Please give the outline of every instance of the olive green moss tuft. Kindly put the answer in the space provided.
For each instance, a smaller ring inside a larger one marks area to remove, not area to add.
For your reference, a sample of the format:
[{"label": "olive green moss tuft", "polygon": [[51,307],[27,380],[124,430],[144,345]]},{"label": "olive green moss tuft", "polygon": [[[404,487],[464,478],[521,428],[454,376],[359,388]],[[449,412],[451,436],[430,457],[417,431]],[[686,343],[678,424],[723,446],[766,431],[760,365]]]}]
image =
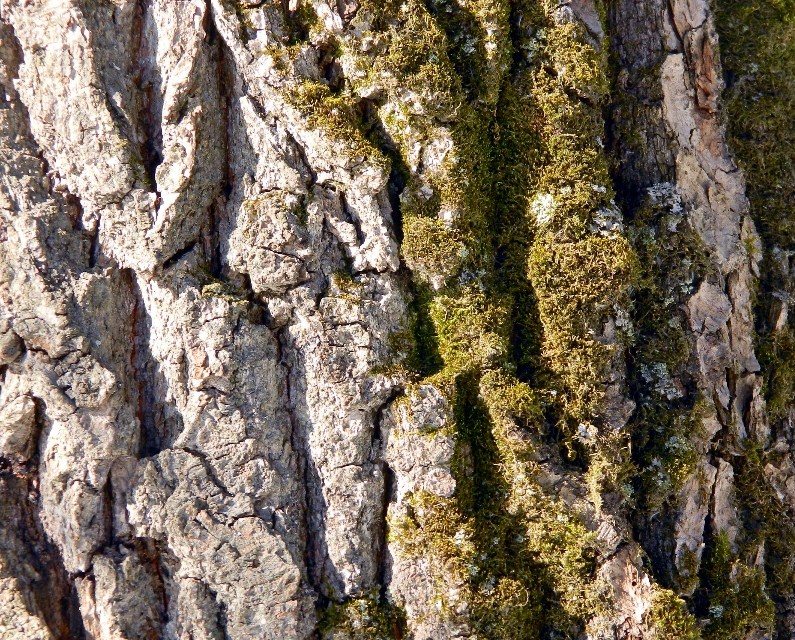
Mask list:
[{"label": "olive green moss tuft", "polygon": [[404,637],[405,621],[405,613],[393,604],[384,600],[375,592],[368,596],[350,600],[343,603],[332,603],[320,613],[318,628],[322,638],[342,637],[348,640],[394,640]]},{"label": "olive green moss tuft", "polygon": [[301,113],[310,128],[321,130],[334,142],[338,144],[356,159],[361,160],[366,159],[388,172],[390,165],[389,161],[367,138],[363,130],[361,114],[355,107],[350,98],[333,93],[326,84],[307,80],[292,88],[286,95],[289,103]]},{"label": "olive green moss tuft", "polygon": [[765,470],[766,465],[770,463],[776,465],[782,463],[781,455],[774,452],[765,453],[760,444],[749,442],[745,457],[736,477],[737,493],[745,524],[744,529],[750,532],[742,547],[752,553],[763,545],[765,550],[765,559],[766,588],[774,598],[785,598],[791,593],[795,575],[795,522],[786,506],[770,483],[769,477]]},{"label": "olive green moss tuft", "polygon": [[764,572],[759,568],[750,566],[740,561],[732,551],[726,532],[720,532],[712,541],[705,559],[706,588],[708,589],[708,609],[709,621],[703,632],[704,640],[741,640],[746,637],[747,630],[752,628],[772,631],[775,611],[773,604],[766,594]]},{"label": "olive green moss tuft", "polygon": [[701,640],[700,628],[695,618],[688,610],[685,602],[676,596],[672,591],[665,589],[657,589],[652,602],[652,607],[648,615],[648,624],[659,640]]},{"label": "olive green moss tuft", "polygon": [[459,272],[467,256],[467,250],[460,238],[460,233],[450,228],[440,219],[421,216],[409,216],[404,222],[404,240],[401,246],[401,254],[406,263],[419,280],[429,282],[437,278],[445,279]]},{"label": "olive green moss tuft", "polygon": [[545,232],[539,235],[530,254],[529,273],[538,297],[538,306],[544,330],[545,356],[554,370],[560,374],[563,416],[574,425],[593,421],[598,414],[603,395],[601,380],[618,344],[607,344],[596,337],[602,323],[628,303],[628,292],[638,270],[634,254],[625,238],[589,235],[578,241],[561,242],[556,234]]},{"label": "olive green moss tuft", "polygon": [[[551,19],[552,3],[522,2],[500,8],[487,3],[461,3],[448,12],[443,2],[433,4],[428,18],[442,28],[429,26],[421,8],[412,20],[398,18],[412,43],[391,62],[414,74],[436,74],[427,84],[435,91],[445,82],[447,95],[440,101],[455,104],[455,120],[448,125],[453,147],[437,170],[425,174],[431,197],[420,197],[421,184],[409,181],[401,199],[404,238],[402,252],[408,266],[423,285],[421,341],[439,364],[429,379],[451,400],[461,455],[455,469],[458,486],[454,500],[415,494],[411,516],[393,524],[393,540],[409,554],[434,555],[463,582],[474,628],[487,638],[531,638],[550,628],[568,636],[582,632],[590,619],[608,610],[609,588],[596,574],[598,546],[577,515],[539,485],[534,442],[549,416],[562,425],[598,422],[606,371],[620,343],[606,344],[595,337],[606,320],[624,312],[638,267],[633,251],[622,231],[600,140],[604,135],[601,106],[607,91],[606,52],[589,44],[582,30],[571,24],[558,25]],[[589,453],[596,495],[605,483],[621,484],[626,471],[627,439],[603,437]],[[417,129],[432,137],[440,133],[433,123],[393,108],[384,123],[402,156],[409,157]],[[518,44],[510,65],[507,53],[488,57],[489,46],[470,48],[465,39],[478,32],[480,15],[492,16],[503,31],[505,51]],[[516,375],[553,384],[538,392]],[[464,34],[461,41],[449,41],[452,33]],[[411,38],[418,23],[425,33]],[[410,88],[417,80],[404,76]]]},{"label": "olive green moss tuft", "polygon": [[600,426],[605,374],[617,349],[621,348],[620,335],[611,340],[599,339],[606,321],[625,315],[638,268],[633,250],[622,233],[620,212],[616,206],[606,158],[601,142],[605,135],[601,106],[608,96],[607,53],[586,43],[581,27],[571,23],[549,25],[538,38],[538,56],[544,63],[534,72],[532,92],[540,118],[541,157],[538,180],[528,206],[537,232],[528,257],[528,276],[538,302],[539,319],[543,329],[541,354],[545,365],[552,371],[559,395],[559,423],[565,434],[573,435],[580,425]]}]

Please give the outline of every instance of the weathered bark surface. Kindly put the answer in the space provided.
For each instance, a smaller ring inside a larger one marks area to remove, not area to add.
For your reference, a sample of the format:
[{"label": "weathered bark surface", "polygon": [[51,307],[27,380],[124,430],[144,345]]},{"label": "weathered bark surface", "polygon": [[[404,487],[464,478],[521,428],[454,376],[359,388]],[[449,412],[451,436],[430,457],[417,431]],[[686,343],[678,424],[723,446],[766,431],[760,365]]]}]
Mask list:
[{"label": "weathered bark surface", "polygon": [[794,233],[775,232],[764,212],[781,193],[763,189],[765,165],[753,155],[754,117],[739,114],[768,75],[741,53],[738,20],[757,19],[774,33],[793,35],[793,8],[782,0],[760,18],[749,2],[704,0],[289,0],[0,0],[0,639],[208,639],[521,638],[658,639],[791,638],[795,633],[795,471],[789,377],[788,307]]}]

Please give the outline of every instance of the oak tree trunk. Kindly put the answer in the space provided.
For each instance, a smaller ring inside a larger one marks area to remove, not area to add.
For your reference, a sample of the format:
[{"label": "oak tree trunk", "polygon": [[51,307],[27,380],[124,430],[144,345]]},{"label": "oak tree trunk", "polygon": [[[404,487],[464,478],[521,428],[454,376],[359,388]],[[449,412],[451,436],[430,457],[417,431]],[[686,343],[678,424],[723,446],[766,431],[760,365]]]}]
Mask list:
[{"label": "oak tree trunk", "polygon": [[787,313],[795,288],[795,0],[0,0],[0,640],[446,639],[741,640],[795,637],[795,331]]}]

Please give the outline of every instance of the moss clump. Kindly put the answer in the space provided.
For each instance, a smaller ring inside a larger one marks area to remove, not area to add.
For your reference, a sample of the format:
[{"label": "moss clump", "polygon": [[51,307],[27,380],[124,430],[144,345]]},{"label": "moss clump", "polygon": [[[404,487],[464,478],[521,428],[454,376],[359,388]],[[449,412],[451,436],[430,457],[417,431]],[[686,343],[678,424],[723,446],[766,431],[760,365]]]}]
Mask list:
[{"label": "moss clump", "polygon": [[230,302],[245,302],[245,296],[230,283],[217,280],[201,286],[201,294],[203,298],[220,298]]},{"label": "moss clump", "polygon": [[764,573],[760,568],[749,566],[738,559],[732,551],[728,537],[725,532],[720,532],[712,541],[705,560],[705,570],[709,621],[703,632],[704,640],[742,640],[750,629],[773,630],[775,612],[773,604],[765,592],[765,580]]},{"label": "moss clump", "polygon": [[430,317],[437,331],[439,353],[448,372],[458,375],[469,371],[485,369],[504,363],[508,355],[505,331],[506,309],[497,302],[491,299],[474,286],[467,286],[458,290],[455,295],[441,294],[435,297],[430,306]]},{"label": "moss clump", "polygon": [[681,549],[675,568],[674,583],[679,593],[692,594],[698,587],[700,583],[700,578],[699,574],[701,561],[700,554],[686,546]]},{"label": "moss clump", "polygon": [[401,253],[406,263],[419,280],[428,283],[433,281],[441,283],[454,274],[458,272],[468,256],[467,249],[461,241],[459,233],[437,218],[430,218],[418,216],[411,216],[403,222],[404,240],[401,246]]},{"label": "moss clump", "polygon": [[765,469],[766,464],[781,462],[774,453],[764,454],[761,445],[749,443],[743,463],[736,477],[737,493],[747,531],[751,532],[743,546],[751,554],[763,544],[765,549],[765,561],[766,587],[775,598],[786,598],[791,591],[795,576],[795,522],[786,506],[778,496],[776,491],[770,484]]},{"label": "moss clump", "polygon": [[350,98],[333,93],[326,84],[307,80],[292,88],[286,95],[289,103],[301,113],[310,128],[322,130],[330,140],[344,148],[354,159],[367,160],[386,171],[389,169],[389,161],[364,135],[361,119],[361,114],[354,106]]},{"label": "moss clump", "polygon": [[[536,168],[543,158],[542,115],[532,95],[533,83],[533,70],[526,57],[516,65],[504,83],[491,131],[494,143],[493,165],[494,185],[494,218],[496,254],[495,271],[495,290],[506,299],[511,311],[511,346],[519,377],[544,387],[540,353],[542,329],[538,314],[537,297],[527,277],[527,263],[536,223],[531,213],[529,199],[536,186]],[[526,24],[540,24],[539,9],[535,3],[525,3],[515,14],[512,38],[521,52],[535,43],[533,36],[536,31],[520,27]]]},{"label": "moss clump", "polygon": [[363,284],[349,271],[344,269],[340,269],[332,273],[329,284],[329,295],[354,302],[361,302],[363,291]]},{"label": "moss clump", "polygon": [[582,28],[574,24],[552,26],[545,31],[540,52],[546,64],[535,73],[533,94],[543,117],[543,137],[545,157],[538,183],[536,197],[551,197],[556,205],[545,218],[535,214],[541,226],[548,225],[571,241],[592,232],[597,211],[615,209],[607,161],[601,142],[604,137],[604,123],[600,109],[608,95],[606,51],[584,44]]},{"label": "moss clump", "polygon": [[[464,272],[479,274],[490,270],[493,260],[489,215],[493,208],[491,167],[490,116],[479,103],[469,101],[451,59],[458,49],[449,40],[434,15],[421,3],[415,0],[411,2],[365,2],[359,11],[374,16],[370,27],[384,34],[380,54],[373,57],[370,68],[354,83],[354,87],[380,86],[384,94],[382,111],[384,133],[405,162],[409,177],[399,200],[404,234],[402,252],[408,265],[420,280],[433,283],[435,289],[456,284],[451,280]],[[438,155],[431,168],[415,173],[422,161],[416,152],[434,144],[449,150]]]},{"label": "moss clump", "polygon": [[[458,441],[467,454],[456,475],[459,488],[453,501],[417,495],[414,514],[400,525],[399,539],[409,553],[434,554],[463,581],[474,627],[486,638],[537,638],[543,629],[574,635],[584,629],[589,619],[607,610],[608,589],[596,574],[599,546],[577,516],[540,486],[533,442],[551,409],[539,400],[554,394],[537,393],[516,377],[518,359],[526,376],[540,362],[530,343],[543,334],[543,356],[555,375],[562,424],[597,420],[605,371],[618,346],[602,344],[594,335],[626,304],[636,268],[632,248],[622,235],[599,138],[604,134],[600,103],[607,89],[605,53],[586,44],[583,32],[573,25],[558,25],[550,18],[554,7],[528,2],[513,5],[511,21],[521,47],[510,69],[495,57],[489,62],[481,52],[429,44],[437,35],[416,38],[440,64],[435,69],[445,81],[457,115],[449,127],[454,145],[437,170],[426,173],[426,182],[436,197],[431,208],[415,195],[416,184],[403,194],[404,256],[421,279],[432,284],[423,305],[440,366],[431,379],[453,403]],[[619,481],[627,444],[605,438],[590,459],[600,461],[593,482]],[[409,155],[419,118],[413,113],[386,123],[401,153]],[[457,68],[469,60],[486,61],[460,85],[449,61]],[[439,2],[439,23],[464,21],[477,31],[476,11],[442,18]],[[485,77],[490,88],[500,65],[505,66],[497,99],[476,80]],[[404,67],[420,70],[425,63],[413,45],[401,59],[412,61]],[[550,194],[557,206],[546,219],[535,202],[545,202]],[[431,138],[438,130],[426,123],[424,130]]]},{"label": "moss clump", "polygon": [[652,607],[648,614],[647,622],[650,628],[654,633],[654,638],[661,640],[701,640],[700,628],[695,618],[688,610],[686,604],[671,591],[666,589],[656,589],[652,603]]},{"label": "moss clump", "polygon": [[630,350],[629,372],[630,388],[638,406],[630,422],[633,456],[636,472],[632,481],[634,517],[657,574],[664,583],[677,589],[679,593],[692,593],[699,581],[699,561],[691,551],[674,558],[673,550],[656,544],[655,538],[674,534],[669,528],[673,516],[681,507],[678,503],[680,491],[697,470],[698,461],[709,444],[702,422],[710,415],[711,403],[697,392],[698,382],[692,375],[698,368],[695,345],[691,343],[687,316],[683,307],[703,280],[716,277],[705,246],[691,226],[676,188],[667,182],[649,187],[637,210],[628,234],[638,257],[640,268],[634,291],[635,311],[632,316],[635,338]]},{"label": "moss clump", "polygon": [[[793,399],[795,395],[795,330],[788,325],[765,336],[760,341],[759,358],[766,373],[767,408],[770,421],[784,420],[789,414]],[[771,307],[775,307],[775,301],[768,301]]]},{"label": "moss clump", "polygon": [[540,315],[544,330],[544,355],[561,380],[563,416],[572,424],[589,423],[598,415],[603,395],[602,376],[618,345],[601,342],[596,336],[604,319],[616,313],[628,300],[628,293],[637,271],[634,254],[625,238],[594,235],[572,242],[561,242],[556,235],[546,231],[537,239],[530,254],[529,271],[537,296]]},{"label": "moss clump", "polygon": [[722,0],[717,10],[718,28],[720,33],[722,62],[730,75],[725,94],[729,141],[748,179],[748,195],[752,205],[752,214],[769,246],[791,247],[795,234],[795,218],[791,216],[792,203],[795,199],[795,184],[792,179],[793,154],[795,147],[795,132],[790,125],[795,115],[795,88],[792,82],[792,74],[795,67],[795,2],[791,0],[769,0],[765,2],[742,0]]},{"label": "moss clump", "polygon": [[510,65],[511,48],[507,41],[511,3],[498,0],[464,0],[458,3],[447,0],[433,0],[429,5],[433,16],[446,34],[450,43],[449,52],[457,74],[461,78],[463,88],[471,101],[482,102],[486,108],[494,108],[499,98],[503,77]]},{"label": "moss clump", "polygon": [[409,310],[409,333],[406,337],[411,340],[411,349],[405,362],[415,378],[429,377],[442,369],[443,363],[439,354],[437,333],[430,312],[430,304],[433,299],[432,291],[428,285],[419,284],[414,287],[414,293]]},{"label": "moss clump", "polygon": [[539,320],[543,329],[541,355],[553,378],[558,395],[558,424],[571,439],[579,428],[600,427],[605,378],[615,352],[621,348],[621,328],[613,339],[602,336],[605,322],[610,318],[622,318],[629,306],[629,296],[638,271],[633,249],[622,234],[621,215],[615,204],[606,156],[600,143],[605,132],[601,109],[608,91],[606,50],[589,45],[579,24],[550,24],[537,39],[539,61],[543,62],[534,73],[532,94],[539,111],[542,142],[540,172],[529,208],[537,232],[529,254],[527,273],[538,301]]},{"label": "moss clump", "polygon": [[322,638],[332,639],[336,637],[343,637],[347,640],[395,640],[403,637],[405,626],[405,614],[398,607],[384,600],[375,592],[368,596],[347,601],[343,603],[332,603],[321,612],[318,628]]},{"label": "moss clump", "polygon": [[218,278],[213,275],[208,267],[200,267],[191,274],[195,279],[199,289],[203,298],[220,298],[233,303],[247,302],[247,296],[245,292],[229,281]]},{"label": "moss clump", "polygon": [[452,596],[444,590],[439,591],[437,604],[443,612],[454,609],[462,598],[468,604],[470,624],[485,638],[538,638],[543,628],[576,634],[591,616],[607,611],[607,588],[596,574],[598,551],[597,539],[564,504],[548,496],[537,480],[539,469],[533,458],[534,447],[531,433],[537,429],[543,413],[537,392],[499,368],[481,372],[475,371],[457,376],[447,396],[454,398],[454,413],[459,445],[466,453],[456,474],[458,483],[455,499],[420,493],[411,497],[409,515],[390,524],[390,540],[407,554],[434,558],[430,566],[444,568],[445,576],[439,576],[440,583],[462,585]]},{"label": "moss clump", "polygon": [[[468,605],[470,624],[487,638],[516,639],[538,636],[543,613],[541,609],[543,594],[528,568],[531,558],[525,555],[520,526],[509,531],[504,528],[508,521],[485,523],[463,513],[457,499],[448,499],[424,493],[412,495],[409,516],[390,522],[390,539],[410,555],[433,558],[431,565],[440,572],[437,577],[442,585],[436,596],[435,607],[446,616],[463,601]],[[451,591],[447,590],[452,583],[457,587]]]}]

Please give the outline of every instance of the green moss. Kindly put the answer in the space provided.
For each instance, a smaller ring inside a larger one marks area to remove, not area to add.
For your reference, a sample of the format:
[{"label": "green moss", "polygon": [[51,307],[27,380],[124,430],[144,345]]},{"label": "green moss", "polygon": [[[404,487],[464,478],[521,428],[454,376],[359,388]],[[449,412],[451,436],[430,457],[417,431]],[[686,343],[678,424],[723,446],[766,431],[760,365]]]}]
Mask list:
[{"label": "green moss", "polygon": [[455,295],[442,294],[435,297],[430,306],[430,315],[436,329],[439,353],[446,368],[457,374],[496,366],[505,361],[507,354],[507,341],[505,333],[505,308],[489,298],[477,288],[470,286],[456,291]]},{"label": "green moss", "polygon": [[377,593],[373,593],[368,596],[349,600],[343,603],[332,603],[321,612],[318,627],[322,638],[334,638],[339,633],[347,640],[393,640],[404,637],[405,621],[405,613],[393,604],[381,599]]},{"label": "green moss", "polygon": [[752,553],[762,544],[765,548],[765,568],[767,586],[774,597],[786,598],[791,591],[795,576],[795,524],[787,508],[771,485],[764,467],[769,463],[780,463],[776,454],[765,454],[759,443],[748,443],[745,458],[736,475],[737,494],[747,531],[752,532],[745,541],[743,547]]},{"label": "green moss", "polygon": [[409,216],[404,222],[404,240],[401,246],[401,253],[407,265],[418,278],[426,283],[438,279],[444,281],[459,271],[468,255],[467,249],[461,241],[459,232],[446,226],[440,219],[415,216]]},{"label": "green moss", "polygon": [[[288,12],[289,34],[289,42],[294,43],[307,40],[312,41],[313,35],[323,31],[323,24],[318,15],[312,3],[307,0],[300,0],[294,12]],[[326,38],[326,47],[333,47],[337,45],[336,40]]]},{"label": "green moss", "polygon": [[194,278],[203,298],[208,298],[217,297],[233,303],[243,303],[247,302],[246,293],[230,282],[213,276],[208,267],[201,267],[190,273]]},{"label": "green moss", "polygon": [[[418,496],[414,514],[401,524],[395,539],[411,553],[435,555],[467,585],[466,594],[475,628],[488,638],[537,638],[542,627],[573,635],[606,608],[608,587],[595,575],[597,544],[580,519],[538,485],[533,442],[551,409],[571,421],[595,420],[606,366],[616,346],[604,346],[593,335],[603,321],[627,303],[636,268],[632,249],[619,230],[599,228],[605,210],[615,211],[605,157],[600,145],[603,127],[599,104],[606,92],[605,55],[586,44],[582,32],[571,25],[557,26],[537,3],[519,3],[513,7],[517,41],[531,53],[515,59],[510,71],[498,55],[489,61],[484,49],[468,51],[462,43],[444,44],[442,32],[426,26],[427,34],[394,56],[404,71],[434,73],[430,94],[445,86],[440,105],[455,104],[456,119],[449,126],[454,146],[429,181],[436,201],[416,197],[418,186],[409,184],[402,197],[404,229],[403,254],[417,276],[437,289],[426,289],[427,321],[424,342],[433,344],[441,365],[430,380],[452,401],[462,458],[456,466],[457,492],[454,501]],[[525,375],[541,361],[531,343],[543,334],[543,358],[556,376],[557,410],[539,400],[544,396],[516,377],[518,363]],[[595,486],[622,482],[627,444],[603,440],[604,451],[593,453]],[[483,4],[479,10],[463,3],[447,17],[442,16],[443,2],[433,6],[445,33],[476,33],[479,11],[497,11]],[[410,115],[387,123],[402,155],[411,151],[411,130],[433,134],[435,129]],[[534,197],[548,193],[560,204],[549,221],[541,225],[533,208]],[[474,61],[460,85],[454,71]],[[499,96],[493,95],[495,73],[501,78]],[[436,216],[448,211],[445,223]],[[433,106],[423,109],[433,117]]]},{"label": "green moss", "polygon": [[[552,198],[555,204],[547,220],[540,221],[543,226],[548,225],[557,232],[563,232],[571,240],[576,240],[587,234],[597,211],[615,208],[606,155],[601,144],[604,135],[604,125],[600,105],[605,100],[608,88],[606,54],[582,43],[582,29],[572,24],[552,26],[546,33],[543,51],[550,61],[535,74],[533,95],[543,116],[543,137],[546,157],[537,188],[537,195]],[[554,75],[550,74],[550,66],[555,70]]]},{"label": "green moss", "polygon": [[[507,302],[511,310],[511,344],[518,375],[525,380],[533,380],[542,386],[540,351],[542,332],[538,311],[536,295],[527,277],[527,265],[535,224],[529,208],[529,196],[535,188],[537,175],[534,169],[542,159],[543,149],[541,134],[542,115],[532,95],[533,73],[523,64],[506,80],[501,93],[496,118],[491,129],[495,150],[493,156],[496,262],[495,289]],[[516,28],[512,38],[520,46],[529,39],[527,30]]]},{"label": "green moss", "polygon": [[791,326],[786,326],[781,329],[770,334],[760,341],[759,358],[766,373],[767,408],[769,417],[772,421],[786,419],[789,414],[795,392],[795,331]]},{"label": "green moss", "polygon": [[347,297],[352,300],[361,300],[362,289],[362,285],[353,275],[350,271],[341,269],[334,272],[331,276],[331,287],[333,292]]},{"label": "green moss", "polygon": [[766,376],[769,415],[773,421],[786,417],[795,385],[795,371],[790,364],[795,356],[795,341],[791,322],[776,331],[775,324],[780,301],[794,294],[785,253],[795,249],[795,218],[792,214],[792,206],[795,201],[795,183],[792,179],[792,168],[795,161],[795,133],[791,124],[795,116],[795,87],[791,81],[795,68],[795,2],[788,0],[753,2],[746,0],[724,0],[719,6],[717,24],[721,38],[721,57],[730,79],[724,95],[728,126],[728,140],[747,178],[747,192],[751,205],[751,214],[764,242],[761,284],[756,311],[760,361]]},{"label": "green moss", "polygon": [[[539,40],[538,56],[543,62],[533,74],[532,95],[537,106],[541,147],[540,172],[528,207],[536,232],[528,257],[527,274],[536,298],[541,331],[541,358],[552,375],[551,385],[558,394],[557,421],[570,439],[582,425],[600,427],[605,373],[617,350],[623,348],[619,329],[618,341],[599,340],[606,319],[626,316],[632,287],[637,276],[637,263],[632,247],[623,236],[613,195],[606,156],[600,142],[604,137],[604,124],[600,105],[605,101],[608,89],[606,52],[587,44],[581,27],[574,24],[549,24]],[[620,458],[611,462],[602,455],[603,471],[613,462],[621,466],[620,448],[608,445]]]},{"label": "green moss", "polygon": [[434,297],[429,286],[420,284],[414,287],[414,294],[411,301],[409,317],[409,330],[414,347],[409,354],[406,360],[406,366],[418,377],[427,377],[439,372],[444,367],[439,353],[437,332],[430,314],[430,304]]},{"label": "green moss", "polygon": [[792,203],[795,198],[795,185],[792,180],[792,167],[795,144],[795,133],[790,125],[795,114],[795,88],[792,82],[792,74],[795,67],[795,3],[791,0],[776,0],[764,2],[752,2],[748,0],[722,0],[717,13],[721,42],[721,59],[731,76],[725,95],[731,145],[748,179],[748,194],[752,204],[752,214],[766,240],[771,241],[769,246],[791,246],[795,235],[795,218],[791,215]]},{"label": "green moss", "polygon": [[457,74],[462,80],[462,86],[471,101],[480,101],[488,108],[493,108],[498,100],[503,76],[509,65],[511,48],[508,42],[510,3],[499,0],[465,0],[461,2],[452,2],[448,0],[433,0],[429,5],[433,15],[448,37],[449,53]]},{"label": "green moss", "polygon": [[725,532],[720,532],[712,541],[705,560],[705,571],[709,603],[709,622],[704,630],[704,640],[740,640],[745,638],[748,629],[772,630],[775,612],[773,604],[765,592],[765,581],[764,572],[760,569],[741,562],[732,552],[730,542]]},{"label": "green moss", "polygon": [[232,302],[236,302],[245,301],[245,299],[238,290],[227,282],[215,281],[201,287],[201,295],[205,298],[210,298],[214,297],[223,299]]},{"label": "green moss", "polygon": [[[503,371],[491,370],[479,377],[475,372],[457,376],[452,396],[459,444],[467,453],[463,472],[457,472],[458,486],[455,499],[442,498],[429,494],[414,494],[409,515],[390,524],[390,540],[410,555],[434,558],[430,566],[443,567],[448,579],[438,578],[447,585],[450,579],[465,585],[459,595],[469,604],[471,624],[486,638],[537,638],[543,626],[570,632],[582,628],[586,619],[604,610],[607,588],[595,574],[597,546],[596,539],[565,505],[545,495],[536,478],[532,439],[528,437],[542,414],[539,398],[531,388]],[[440,591],[438,604],[443,612],[453,605],[444,589]]]},{"label": "green moss", "polygon": [[562,418],[575,429],[578,424],[592,422],[598,414],[603,395],[602,376],[619,344],[606,344],[595,337],[605,319],[628,304],[629,291],[637,272],[636,258],[627,241],[621,237],[588,236],[579,241],[565,242],[551,232],[543,232],[535,241],[529,260],[529,274],[538,298],[538,307],[544,331],[543,354],[560,381]]},{"label": "green moss", "polygon": [[[391,523],[391,541],[403,547],[405,553],[422,557],[431,556],[446,573],[445,584],[451,579],[465,585],[462,596],[471,608],[470,620],[475,628],[489,638],[537,638],[542,625],[564,630],[582,627],[582,621],[605,610],[605,587],[594,575],[597,547],[595,537],[554,501],[537,499],[543,492],[529,477],[526,488],[534,487],[533,493],[514,498],[533,505],[532,510],[501,515],[497,509],[487,509],[480,500],[473,516],[465,517],[455,499],[446,499],[427,494],[416,494],[412,500],[413,508],[411,516]],[[442,589],[438,596],[442,612],[453,606]]]},{"label": "green moss", "polygon": [[371,163],[380,167],[385,171],[389,171],[389,161],[366,137],[362,129],[361,114],[355,107],[351,98],[333,93],[326,84],[307,80],[292,88],[284,94],[289,103],[301,113],[310,128],[322,130],[331,140],[342,147],[355,158],[362,160],[366,159]]},{"label": "green moss", "polygon": [[[639,259],[640,271],[634,294],[636,312],[633,318],[636,340],[630,351],[632,360],[630,372],[631,390],[640,403],[632,421],[634,459],[639,471],[635,481],[636,503],[640,513],[651,517],[673,507],[680,490],[696,469],[700,447],[706,446],[703,419],[709,415],[708,402],[693,391],[698,386],[692,376],[696,356],[690,343],[688,321],[682,307],[703,279],[717,278],[702,241],[690,226],[675,188],[667,183],[653,186],[637,212],[629,234]],[[694,574],[687,576],[687,582],[694,580]]]},{"label": "green moss", "polygon": [[[765,378],[768,416],[773,428],[789,419],[795,387],[795,330],[790,319],[781,326],[778,322],[782,304],[788,304],[795,292],[790,274],[790,254],[795,248],[795,218],[792,213],[795,196],[792,168],[795,164],[795,133],[791,124],[795,118],[795,84],[791,81],[795,67],[795,2],[788,0],[753,2],[749,0],[721,0],[717,13],[717,27],[720,34],[721,57],[728,81],[724,96],[729,144],[746,176],[751,215],[762,238],[763,255],[755,307],[757,351]],[[761,443],[747,443],[746,455],[736,479],[745,527],[751,534],[742,546],[750,553],[761,544],[765,549],[766,587],[777,602],[790,600],[795,572],[795,524],[773,489],[764,468],[767,463],[777,464],[776,454],[763,452]]]},{"label": "green moss", "polygon": [[660,640],[701,640],[701,635],[699,626],[694,617],[688,610],[684,601],[678,598],[672,591],[665,589],[658,589],[654,595],[651,609],[648,614],[648,625],[655,633],[654,637]]},{"label": "green moss", "polygon": [[674,581],[679,592],[689,594],[693,593],[699,585],[700,581],[699,570],[700,572],[700,558],[697,552],[685,546],[682,550],[675,569]]},{"label": "green moss", "polygon": [[[401,198],[404,237],[402,251],[407,263],[420,279],[446,282],[465,270],[476,273],[489,268],[493,260],[489,226],[489,214],[492,209],[491,150],[488,114],[468,101],[451,59],[458,49],[450,43],[443,29],[424,5],[416,1],[405,3],[377,2],[363,4],[362,9],[377,14],[375,28],[382,28],[385,34],[383,54],[376,56],[364,79],[357,82],[363,87],[375,83],[384,87],[391,104],[384,119],[386,132],[403,158],[410,158],[413,148],[440,134],[452,138],[453,148],[444,156],[441,167],[427,174],[423,181],[409,179]],[[443,118],[449,122],[440,128],[435,118]],[[442,211],[447,218],[443,221],[438,216]]]},{"label": "green moss", "polygon": [[[607,52],[604,47],[596,48],[586,41],[581,25],[572,22],[552,25],[547,33],[545,41],[545,54],[552,63],[556,84],[568,93],[574,93],[580,98],[595,105],[601,103],[607,96],[609,89]],[[576,102],[583,102],[568,100],[571,104],[565,109],[555,108],[558,118],[565,118],[578,108]],[[557,90],[546,88],[542,94],[551,99],[560,95]],[[573,131],[580,130],[578,126]]]}]

